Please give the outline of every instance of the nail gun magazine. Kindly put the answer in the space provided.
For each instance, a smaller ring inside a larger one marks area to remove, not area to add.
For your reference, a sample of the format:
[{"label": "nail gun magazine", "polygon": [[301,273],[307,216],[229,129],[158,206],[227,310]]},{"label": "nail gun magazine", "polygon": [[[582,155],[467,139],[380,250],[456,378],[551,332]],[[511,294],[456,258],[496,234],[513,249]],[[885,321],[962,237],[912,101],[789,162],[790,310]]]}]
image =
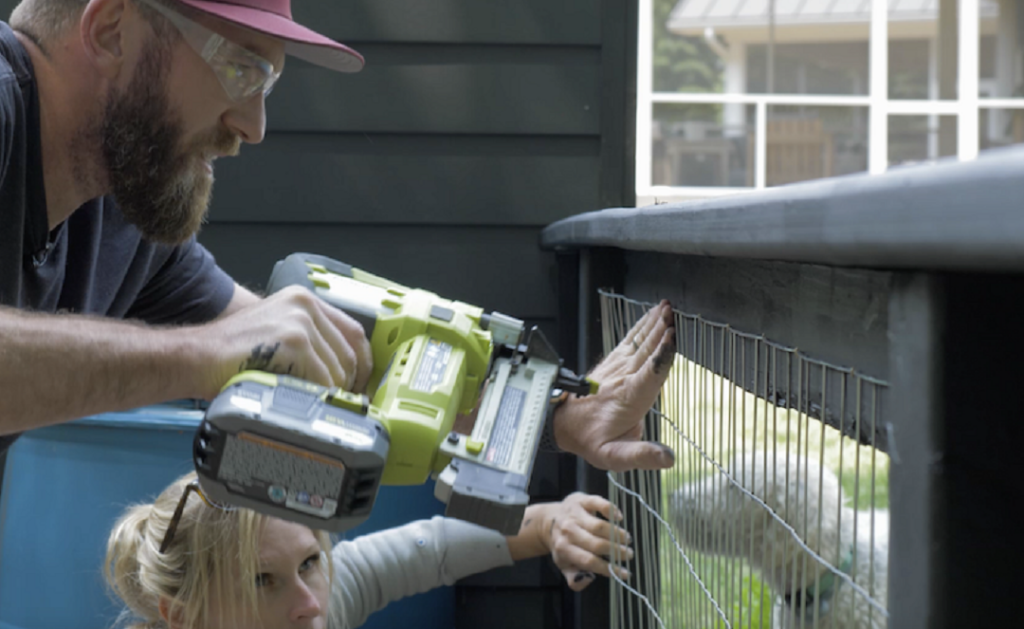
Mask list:
[{"label": "nail gun magazine", "polygon": [[[537,327],[529,329],[518,319],[391,282],[324,256],[296,253],[277,263],[267,287],[270,293],[298,283],[361,323],[371,344],[374,366],[366,394],[357,394],[270,372],[246,371],[233,378],[210,404],[194,438],[193,459],[203,491],[212,498],[320,529],[344,531],[368,519],[381,485],[417,485],[435,479],[435,496],[446,504],[446,516],[480,524],[511,536],[518,532],[529,497],[527,492],[543,428],[555,394],[564,391],[585,395],[597,391],[597,384],[569,371]],[[470,436],[451,431],[457,415],[478,414]]]}]

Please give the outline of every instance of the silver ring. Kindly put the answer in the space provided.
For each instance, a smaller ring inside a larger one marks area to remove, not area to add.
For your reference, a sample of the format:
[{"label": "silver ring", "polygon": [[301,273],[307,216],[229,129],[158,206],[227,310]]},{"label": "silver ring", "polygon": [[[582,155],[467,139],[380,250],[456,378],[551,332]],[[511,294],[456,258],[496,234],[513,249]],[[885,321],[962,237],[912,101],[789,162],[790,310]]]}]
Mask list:
[{"label": "silver ring", "polygon": [[633,346],[635,351],[639,351],[639,345],[635,337],[631,339],[631,342]]}]

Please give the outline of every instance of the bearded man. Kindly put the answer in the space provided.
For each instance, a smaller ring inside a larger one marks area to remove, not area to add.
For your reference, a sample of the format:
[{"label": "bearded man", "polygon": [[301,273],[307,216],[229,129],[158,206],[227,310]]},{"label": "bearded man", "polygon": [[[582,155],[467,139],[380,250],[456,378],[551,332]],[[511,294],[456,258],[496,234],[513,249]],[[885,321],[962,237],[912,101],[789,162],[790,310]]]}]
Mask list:
[{"label": "bearded man", "polygon": [[[0,28],[0,384],[0,454],[23,431],[97,413],[122,410],[179,398],[212,398],[233,375],[248,367],[290,374],[326,385],[361,391],[372,371],[371,352],[360,324],[297,286],[263,299],[234,283],[195,238],[209,207],[216,159],[237,154],[242,143],[260,143],[266,128],[266,100],[290,55],[339,72],[359,71],[365,62],[357,52],[292,21],[289,0],[23,0]],[[634,339],[603,363],[601,394],[563,404],[555,415],[554,433],[561,446],[606,469],[661,468],[672,464],[671,452],[640,440],[642,419],[668,372],[664,361],[673,348],[671,312],[666,303],[653,310]]]}]

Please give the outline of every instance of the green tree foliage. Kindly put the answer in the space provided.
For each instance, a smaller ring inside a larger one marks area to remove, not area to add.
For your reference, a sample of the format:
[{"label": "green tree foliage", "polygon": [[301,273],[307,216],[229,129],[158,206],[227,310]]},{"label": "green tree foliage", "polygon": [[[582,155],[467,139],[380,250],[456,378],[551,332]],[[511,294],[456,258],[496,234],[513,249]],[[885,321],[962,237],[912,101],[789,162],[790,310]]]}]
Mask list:
[{"label": "green tree foliage", "polygon": [[669,32],[667,26],[670,14],[679,0],[654,0],[653,5],[654,14],[653,19],[653,86],[655,91],[668,92],[677,92],[718,93],[722,91],[722,62],[700,37],[685,37]]}]

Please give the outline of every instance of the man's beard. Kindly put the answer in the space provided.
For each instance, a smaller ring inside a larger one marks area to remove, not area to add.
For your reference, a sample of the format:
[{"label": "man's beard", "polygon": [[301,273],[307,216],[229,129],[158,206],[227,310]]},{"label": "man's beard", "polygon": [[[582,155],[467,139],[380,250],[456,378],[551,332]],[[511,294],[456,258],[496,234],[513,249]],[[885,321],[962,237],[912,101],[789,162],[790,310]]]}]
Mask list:
[{"label": "man's beard", "polygon": [[196,234],[205,220],[210,199],[213,177],[205,170],[205,162],[214,155],[236,153],[238,146],[238,138],[222,125],[183,146],[184,125],[179,117],[172,112],[165,84],[171,61],[169,48],[160,42],[153,42],[146,49],[126,89],[112,94],[108,100],[100,128],[102,155],[110,189],[126,219],[138,228],[146,239],[167,244],[180,244]]}]

